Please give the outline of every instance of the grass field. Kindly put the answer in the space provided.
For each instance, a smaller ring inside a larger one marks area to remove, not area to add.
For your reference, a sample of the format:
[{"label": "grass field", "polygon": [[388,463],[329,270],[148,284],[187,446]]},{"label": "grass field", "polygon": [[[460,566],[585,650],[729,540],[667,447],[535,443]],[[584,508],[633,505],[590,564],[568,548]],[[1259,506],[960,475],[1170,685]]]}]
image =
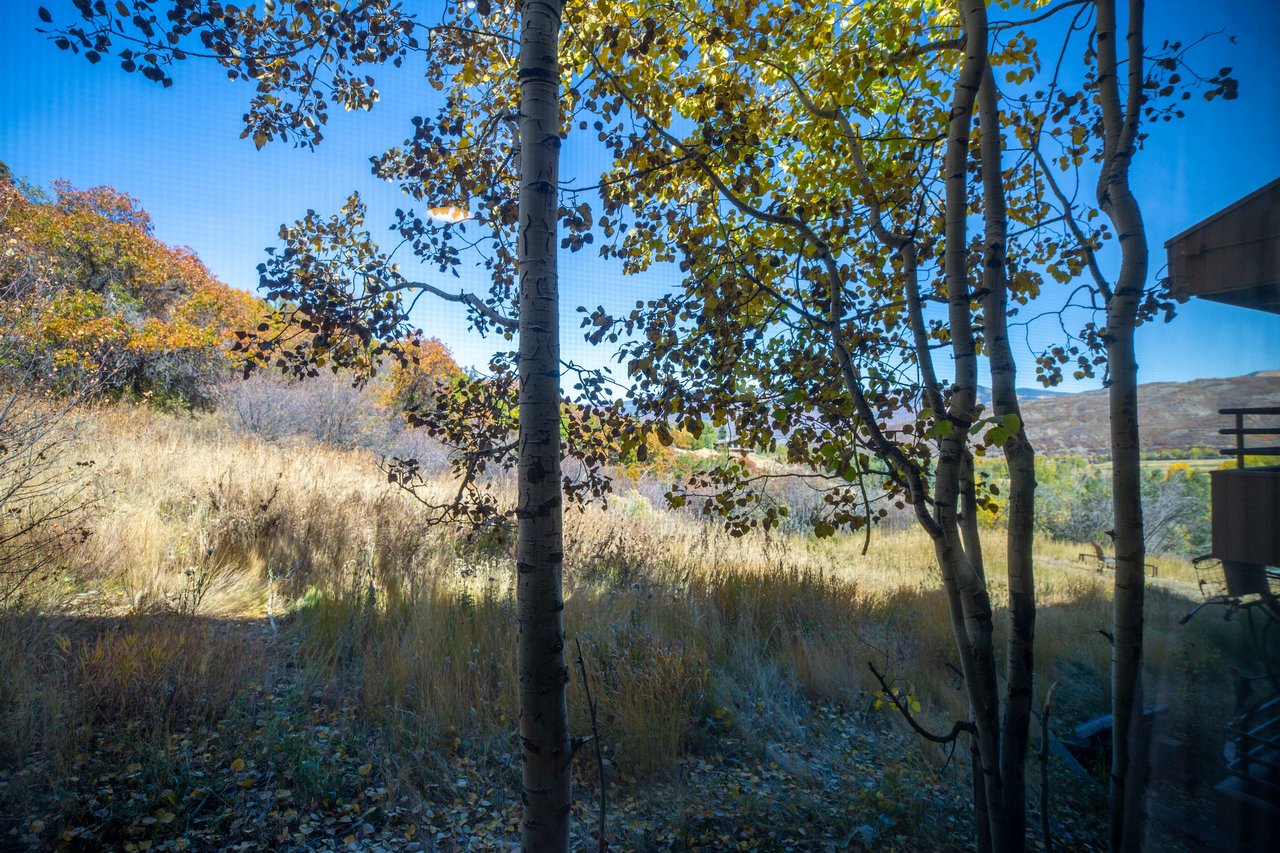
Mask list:
[{"label": "grass field", "polygon": [[[0,619],[0,837],[13,846],[177,850],[243,845],[284,849],[507,849],[516,840],[514,614],[508,540],[425,526],[420,506],[388,484],[371,455],[306,444],[281,447],[234,433],[214,417],[192,419],[121,407],[87,416],[79,452],[95,461],[93,534],[29,601]],[[940,582],[927,538],[913,531],[878,534],[865,557],[859,539],[772,535],[733,538],[693,517],[659,510],[632,492],[566,518],[569,653],[584,668],[599,706],[600,738],[610,787],[610,838],[617,849],[963,849],[968,846],[967,762],[912,738],[899,718],[874,706],[871,660],[922,704],[922,720],[941,730],[965,714]],[[1148,606],[1147,699],[1170,705],[1158,728],[1154,798],[1193,830],[1207,781],[1214,781],[1231,702],[1226,663],[1244,644],[1239,626],[1207,613],[1181,628],[1175,623],[1199,597],[1189,564],[1158,558]],[[1038,542],[1038,695],[1055,683],[1053,729],[1060,734],[1109,707],[1109,580],[1077,560],[1077,544]],[[1101,787],[1069,775],[1053,762],[1055,842],[1063,849],[1094,849],[1101,841]],[[591,845],[598,778],[593,755],[578,759],[578,844]],[[575,735],[591,732],[582,676],[575,662],[570,701]],[[1003,604],[998,529],[987,532],[992,595]],[[1157,823],[1163,850],[1191,845],[1194,838]]]},{"label": "grass field", "polygon": [[[1234,460],[1226,457],[1218,458],[1184,458],[1162,459],[1145,459],[1140,462],[1142,468],[1156,470],[1167,470],[1175,466],[1184,466],[1194,471],[1201,472],[1207,472],[1220,469],[1226,464],[1234,465]],[[1096,463],[1090,467],[1103,472],[1111,472],[1111,462]]]}]

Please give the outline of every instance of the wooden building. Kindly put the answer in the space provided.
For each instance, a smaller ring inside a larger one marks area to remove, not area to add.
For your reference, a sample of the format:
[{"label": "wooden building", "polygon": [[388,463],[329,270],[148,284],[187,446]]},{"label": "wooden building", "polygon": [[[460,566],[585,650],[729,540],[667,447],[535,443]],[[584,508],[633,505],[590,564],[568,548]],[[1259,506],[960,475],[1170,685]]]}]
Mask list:
[{"label": "wooden building", "polygon": [[1193,297],[1280,314],[1280,177],[1165,242],[1172,293],[1182,299]]},{"label": "wooden building", "polygon": [[[1165,242],[1172,293],[1182,298],[1193,297],[1280,314],[1280,177]],[[1280,565],[1280,468],[1247,468],[1248,457],[1280,455],[1280,409],[1259,407],[1224,410],[1220,413],[1234,421],[1218,431],[1233,438],[1234,447],[1221,451],[1235,458],[1236,469],[1212,472],[1213,554],[1228,563],[1253,565],[1259,574],[1263,567]],[[1256,590],[1260,580],[1250,585]]]},{"label": "wooden building", "polygon": [[[1246,407],[1219,411],[1228,424],[1218,431],[1235,445],[1220,452],[1235,459],[1235,467],[1211,472],[1212,558],[1197,559],[1197,569],[1206,564],[1214,574],[1201,574],[1201,587],[1232,608],[1248,608],[1251,626],[1255,611],[1274,627],[1280,620],[1280,466],[1250,465],[1259,456],[1280,456],[1280,407]],[[1280,314],[1280,182],[1279,178],[1165,242],[1172,292],[1182,299],[1193,297]],[[1262,664],[1271,689],[1258,690],[1250,702],[1242,692],[1236,696],[1236,712],[1227,730],[1228,777],[1215,787],[1219,817],[1238,850],[1280,850],[1280,670],[1280,648],[1276,648],[1275,630],[1264,629],[1254,648],[1260,661],[1241,660],[1241,670]]]}]

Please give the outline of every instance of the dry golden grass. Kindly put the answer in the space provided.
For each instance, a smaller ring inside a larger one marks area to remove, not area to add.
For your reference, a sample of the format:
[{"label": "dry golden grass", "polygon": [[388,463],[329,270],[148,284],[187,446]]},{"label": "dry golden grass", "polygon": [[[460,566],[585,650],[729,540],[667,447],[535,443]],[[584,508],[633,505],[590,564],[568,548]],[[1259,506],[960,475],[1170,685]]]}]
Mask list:
[{"label": "dry golden grass", "polygon": [[[93,731],[132,722],[162,734],[191,721],[221,721],[250,685],[259,685],[287,662],[304,692],[334,706],[355,702],[361,718],[414,753],[456,739],[499,752],[515,720],[513,584],[503,541],[469,542],[455,531],[429,527],[420,506],[387,483],[368,454],[307,445],[284,448],[233,434],[212,417],[189,419],[125,408],[97,411],[83,442],[106,496],[92,536],[39,612],[7,615],[0,627],[0,745],[13,758],[37,753],[54,768],[65,765]],[[601,711],[601,734],[617,776],[630,780],[662,775],[709,734],[730,729],[757,745],[803,742],[806,716],[817,705],[864,709],[875,686],[865,663],[872,659],[924,702],[924,719],[943,729],[966,712],[952,666],[954,647],[930,543],[916,531],[878,534],[864,557],[860,539],[757,535],[734,538],[691,517],[658,511],[634,493],[566,517],[566,616],[572,660],[579,641]],[[1059,681],[1057,720],[1077,721],[1107,708],[1109,646],[1098,631],[1109,626],[1109,581],[1076,560],[1079,547],[1045,540],[1037,546],[1039,689]],[[1193,739],[1189,762],[1210,762],[1220,743],[1203,721],[1226,719],[1225,682],[1215,671],[1240,637],[1211,616],[1180,629],[1175,623],[1197,596],[1188,567],[1163,558],[1148,610],[1148,697],[1174,704],[1169,730]],[[576,667],[570,697],[575,733],[590,730]],[[1002,563],[995,558],[987,568],[996,605],[1005,602]],[[998,554],[1002,531],[987,531],[987,554]]]}]

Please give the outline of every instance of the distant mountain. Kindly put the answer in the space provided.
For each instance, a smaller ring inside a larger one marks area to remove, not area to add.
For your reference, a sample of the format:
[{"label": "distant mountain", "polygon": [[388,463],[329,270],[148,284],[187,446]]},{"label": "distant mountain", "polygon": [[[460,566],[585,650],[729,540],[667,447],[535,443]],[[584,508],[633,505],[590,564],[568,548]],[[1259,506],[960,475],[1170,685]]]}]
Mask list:
[{"label": "distant mountain", "polygon": [[[1069,393],[1042,388],[1017,388],[1016,390],[1020,403],[1024,404],[1030,401],[1065,396]],[[977,389],[977,401],[989,409],[992,404],[992,389],[978,384]]]},{"label": "distant mountain", "polygon": [[[1229,378],[1142,384],[1139,389],[1139,414],[1142,446],[1145,451],[1199,447],[1227,447],[1231,440],[1218,434],[1218,429],[1232,424],[1228,418],[1218,414],[1218,409],[1237,407],[1280,406],[1280,369]],[[1027,429],[1038,454],[1109,454],[1108,396],[1105,391],[1067,394],[1056,394],[1030,400],[1022,406]]]}]

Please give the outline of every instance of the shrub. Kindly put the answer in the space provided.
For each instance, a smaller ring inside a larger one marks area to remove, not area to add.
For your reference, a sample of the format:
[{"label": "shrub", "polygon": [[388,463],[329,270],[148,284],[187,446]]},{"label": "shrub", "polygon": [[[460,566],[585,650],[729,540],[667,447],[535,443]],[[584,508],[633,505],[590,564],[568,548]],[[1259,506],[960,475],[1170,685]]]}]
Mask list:
[{"label": "shrub", "polygon": [[57,397],[49,393],[47,378],[25,357],[28,347],[25,331],[48,316],[52,303],[40,265],[35,260],[6,257],[4,274],[0,276],[0,605],[11,603],[31,580],[42,577],[60,565],[70,548],[88,535],[85,513],[93,500],[87,463],[74,458],[75,419],[71,407],[95,388],[83,382],[71,396]]},{"label": "shrub", "polygon": [[[190,249],[165,245],[154,236],[151,220],[135,199],[105,186],[81,191],[64,182],[55,182],[53,198],[0,178],[0,235],[5,249],[0,264],[0,286],[9,287],[20,277],[37,271],[45,307],[20,328],[20,344],[9,351],[9,367],[33,370],[63,392],[77,392],[89,384],[97,395],[135,398],[176,407],[208,407],[215,383],[229,372],[228,348],[233,332],[256,323],[264,305],[248,294],[218,282]],[[22,310],[11,291],[5,297],[7,310]]]},{"label": "shrub", "polygon": [[[1154,554],[1166,553],[1189,557],[1205,553],[1210,549],[1209,502],[1209,477],[1183,464],[1175,464],[1166,469],[1146,468],[1143,472],[1141,486],[1147,552]],[[1113,528],[1111,483],[1108,471],[1094,469],[1081,459],[1052,459],[1037,467],[1037,525],[1039,529],[1057,538],[1073,542],[1103,542],[1104,532]]]}]

